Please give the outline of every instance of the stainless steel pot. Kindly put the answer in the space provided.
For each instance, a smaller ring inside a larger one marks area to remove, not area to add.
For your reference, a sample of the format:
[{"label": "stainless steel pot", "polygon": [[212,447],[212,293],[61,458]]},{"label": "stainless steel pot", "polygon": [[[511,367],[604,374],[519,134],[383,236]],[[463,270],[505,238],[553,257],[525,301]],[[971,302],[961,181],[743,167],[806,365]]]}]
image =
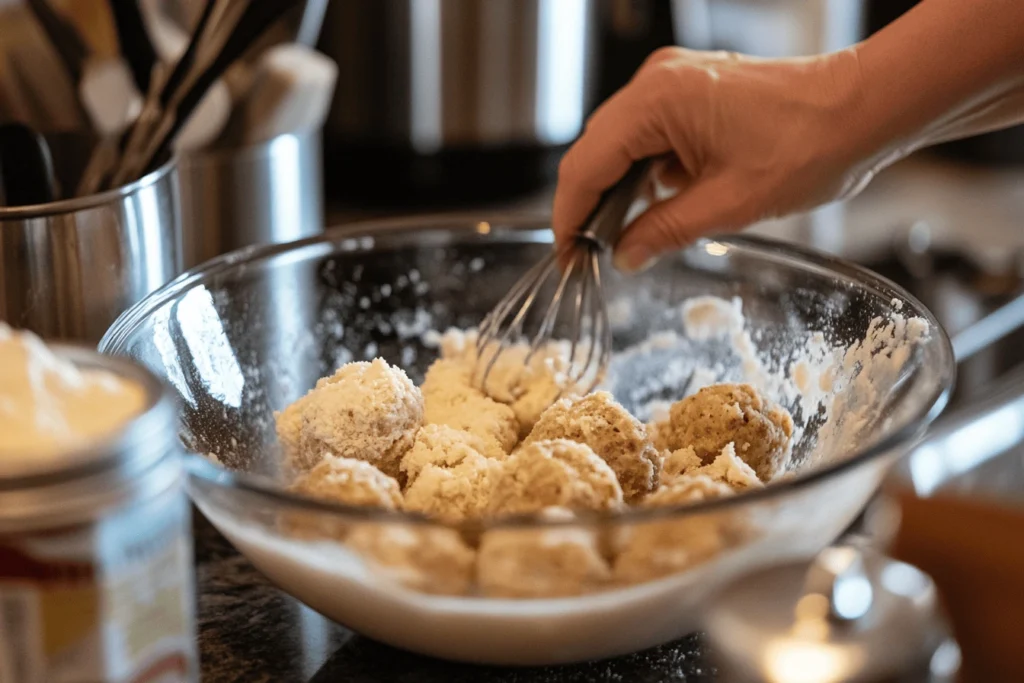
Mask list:
[{"label": "stainless steel pot", "polygon": [[[176,276],[182,269],[181,230],[177,172],[172,162],[139,180],[123,187],[100,194],[33,206],[0,208],[0,318],[14,326],[31,330],[45,338],[96,343],[121,312]],[[62,145],[54,144],[52,148],[58,175],[65,176],[65,187],[75,186],[66,179],[77,178],[74,160],[64,158]]]},{"label": "stainless steel pot", "polygon": [[[332,111],[324,130],[330,156],[350,184],[374,176],[368,187],[386,180],[392,189],[405,181],[413,188],[440,190],[460,181],[486,187],[488,166],[511,165],[510,176],[523,172],[523,166],[545,163],[542,152],[566,145],[578,135],[592,103],[595,69],[596,2],[592,0],[350,0],[330,3],[319,47],[337,61],[340,71]],[[450,155],[463,169],[442,168]]]}]

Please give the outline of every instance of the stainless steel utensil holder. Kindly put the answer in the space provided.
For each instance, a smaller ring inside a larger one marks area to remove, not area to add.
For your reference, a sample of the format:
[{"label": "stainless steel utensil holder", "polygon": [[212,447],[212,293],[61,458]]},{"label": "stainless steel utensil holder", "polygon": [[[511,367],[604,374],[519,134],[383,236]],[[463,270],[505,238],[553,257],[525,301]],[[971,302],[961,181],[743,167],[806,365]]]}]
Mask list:
[{"label": "stainless steel utensil holder", "polygon": [[132,184],[95,195],[32,206],[0,207],[0,318],[14,326],[31,330],[45,338],[96,343],[121,312],[181,273],[182,261],[178,177],[174,163],[169,163]]},{"label": "stainless steel utensil holder", "polygon": [[320,133],[316,131],[300,135],[284,134],[264,143],[239,149],[219,149],[186,154],[180,158],[184,235],[185,267],[190,268],[204,261],[237,248],[257,244],[288,242],[322,232],[324,223]]}]

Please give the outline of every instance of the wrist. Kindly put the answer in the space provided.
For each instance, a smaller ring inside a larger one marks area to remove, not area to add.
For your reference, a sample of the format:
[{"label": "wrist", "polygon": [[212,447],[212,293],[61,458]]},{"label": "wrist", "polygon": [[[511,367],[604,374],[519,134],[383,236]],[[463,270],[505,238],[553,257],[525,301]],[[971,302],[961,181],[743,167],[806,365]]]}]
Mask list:
[{"label": "wrist", "polygon": [[815,151],[827,173],[836,173],[852,186],[835,188],[835,197],[846,197],[857,193],[862,185],[878,170],[901,157],[901,153],[893,153],[901,147],[892,137],[886,134],[886,120],[889,112],[873,98],[866,80],[860,55],[855,47],[823,55],[816,59],[815,80],[810,86],[824,92],[817,129],[820,133],[812,143],[818,145]]}]

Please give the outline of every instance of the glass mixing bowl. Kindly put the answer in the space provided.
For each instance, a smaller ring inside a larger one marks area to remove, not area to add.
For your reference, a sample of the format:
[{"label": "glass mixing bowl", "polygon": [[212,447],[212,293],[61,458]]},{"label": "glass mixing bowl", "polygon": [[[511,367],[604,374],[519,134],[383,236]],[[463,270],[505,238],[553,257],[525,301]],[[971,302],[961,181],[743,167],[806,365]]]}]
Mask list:
[{"label": "glass mixing bowl", "polygon": [[[242,249],[185,274],[120,317],[100,343],[102,352],[129,355],[168,380],[181,398],[180,437],[193,454],[191,491],[198,508],[274,583],[318,611],[359,632],[396,646],[445,658],[503,664],[548,664],[617,655],[671,640],[699,628],[700,603],[725,580],[770,563],[810,557],[841,534],[862,510],[888,469],[943,407],[955,375],[950,343],[929,312],[903,290],[862,268],[790,246],[747,237],[704,240],[633,278],[607,272],[605,283],[616,350],[661,340],[616,358],[609,389],[643,420],[652,399],[676,400],[699,384],[750,378],[751,358],[736,352],[743,339],[756,350],[755,384],[790,407],[802,429],[794,450],[794,474],[757,491],[694,505],[602,515],[449,525],[407,513],[374,511],[309,500],[287,492],[272,417],[342,363],[379,356],[404,368],[417,383],[437,353],[435,330],[476,325],[524,271],[552,247],[545,222],[521,218],[452,216],[363,223],[293,244]],[[862,351],[828,378],[836,424],[828,425],[821,407],[786,395],[763,372],[815,390],[809,363],[795,363],[812,343]],[[684,302],[700,295],[741,302],[746,332],[738,337],[691,335],[681,310]],[[896,321],[892,330],[906,331],[905,318],[921,318],[931,329],[921,340],[894,348],[861,343],[874,321]]]}]

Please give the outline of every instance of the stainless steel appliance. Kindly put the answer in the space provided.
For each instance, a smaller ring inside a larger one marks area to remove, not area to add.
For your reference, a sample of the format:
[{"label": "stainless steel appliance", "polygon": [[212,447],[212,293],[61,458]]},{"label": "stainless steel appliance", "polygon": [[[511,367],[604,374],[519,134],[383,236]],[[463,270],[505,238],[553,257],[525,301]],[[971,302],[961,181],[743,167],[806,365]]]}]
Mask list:
[{"label": "stainless steel appliance", "polygon": [[330,3],[319,47],[338,63],[340,71],[332,112],[325,128],[328,192],[347,194],[364,201],[377,199],[389,202],[505,197],[552,181],[561,150],[578,135],[591,106],[595,72],[596,1],[592,0],[350,0]]}]

